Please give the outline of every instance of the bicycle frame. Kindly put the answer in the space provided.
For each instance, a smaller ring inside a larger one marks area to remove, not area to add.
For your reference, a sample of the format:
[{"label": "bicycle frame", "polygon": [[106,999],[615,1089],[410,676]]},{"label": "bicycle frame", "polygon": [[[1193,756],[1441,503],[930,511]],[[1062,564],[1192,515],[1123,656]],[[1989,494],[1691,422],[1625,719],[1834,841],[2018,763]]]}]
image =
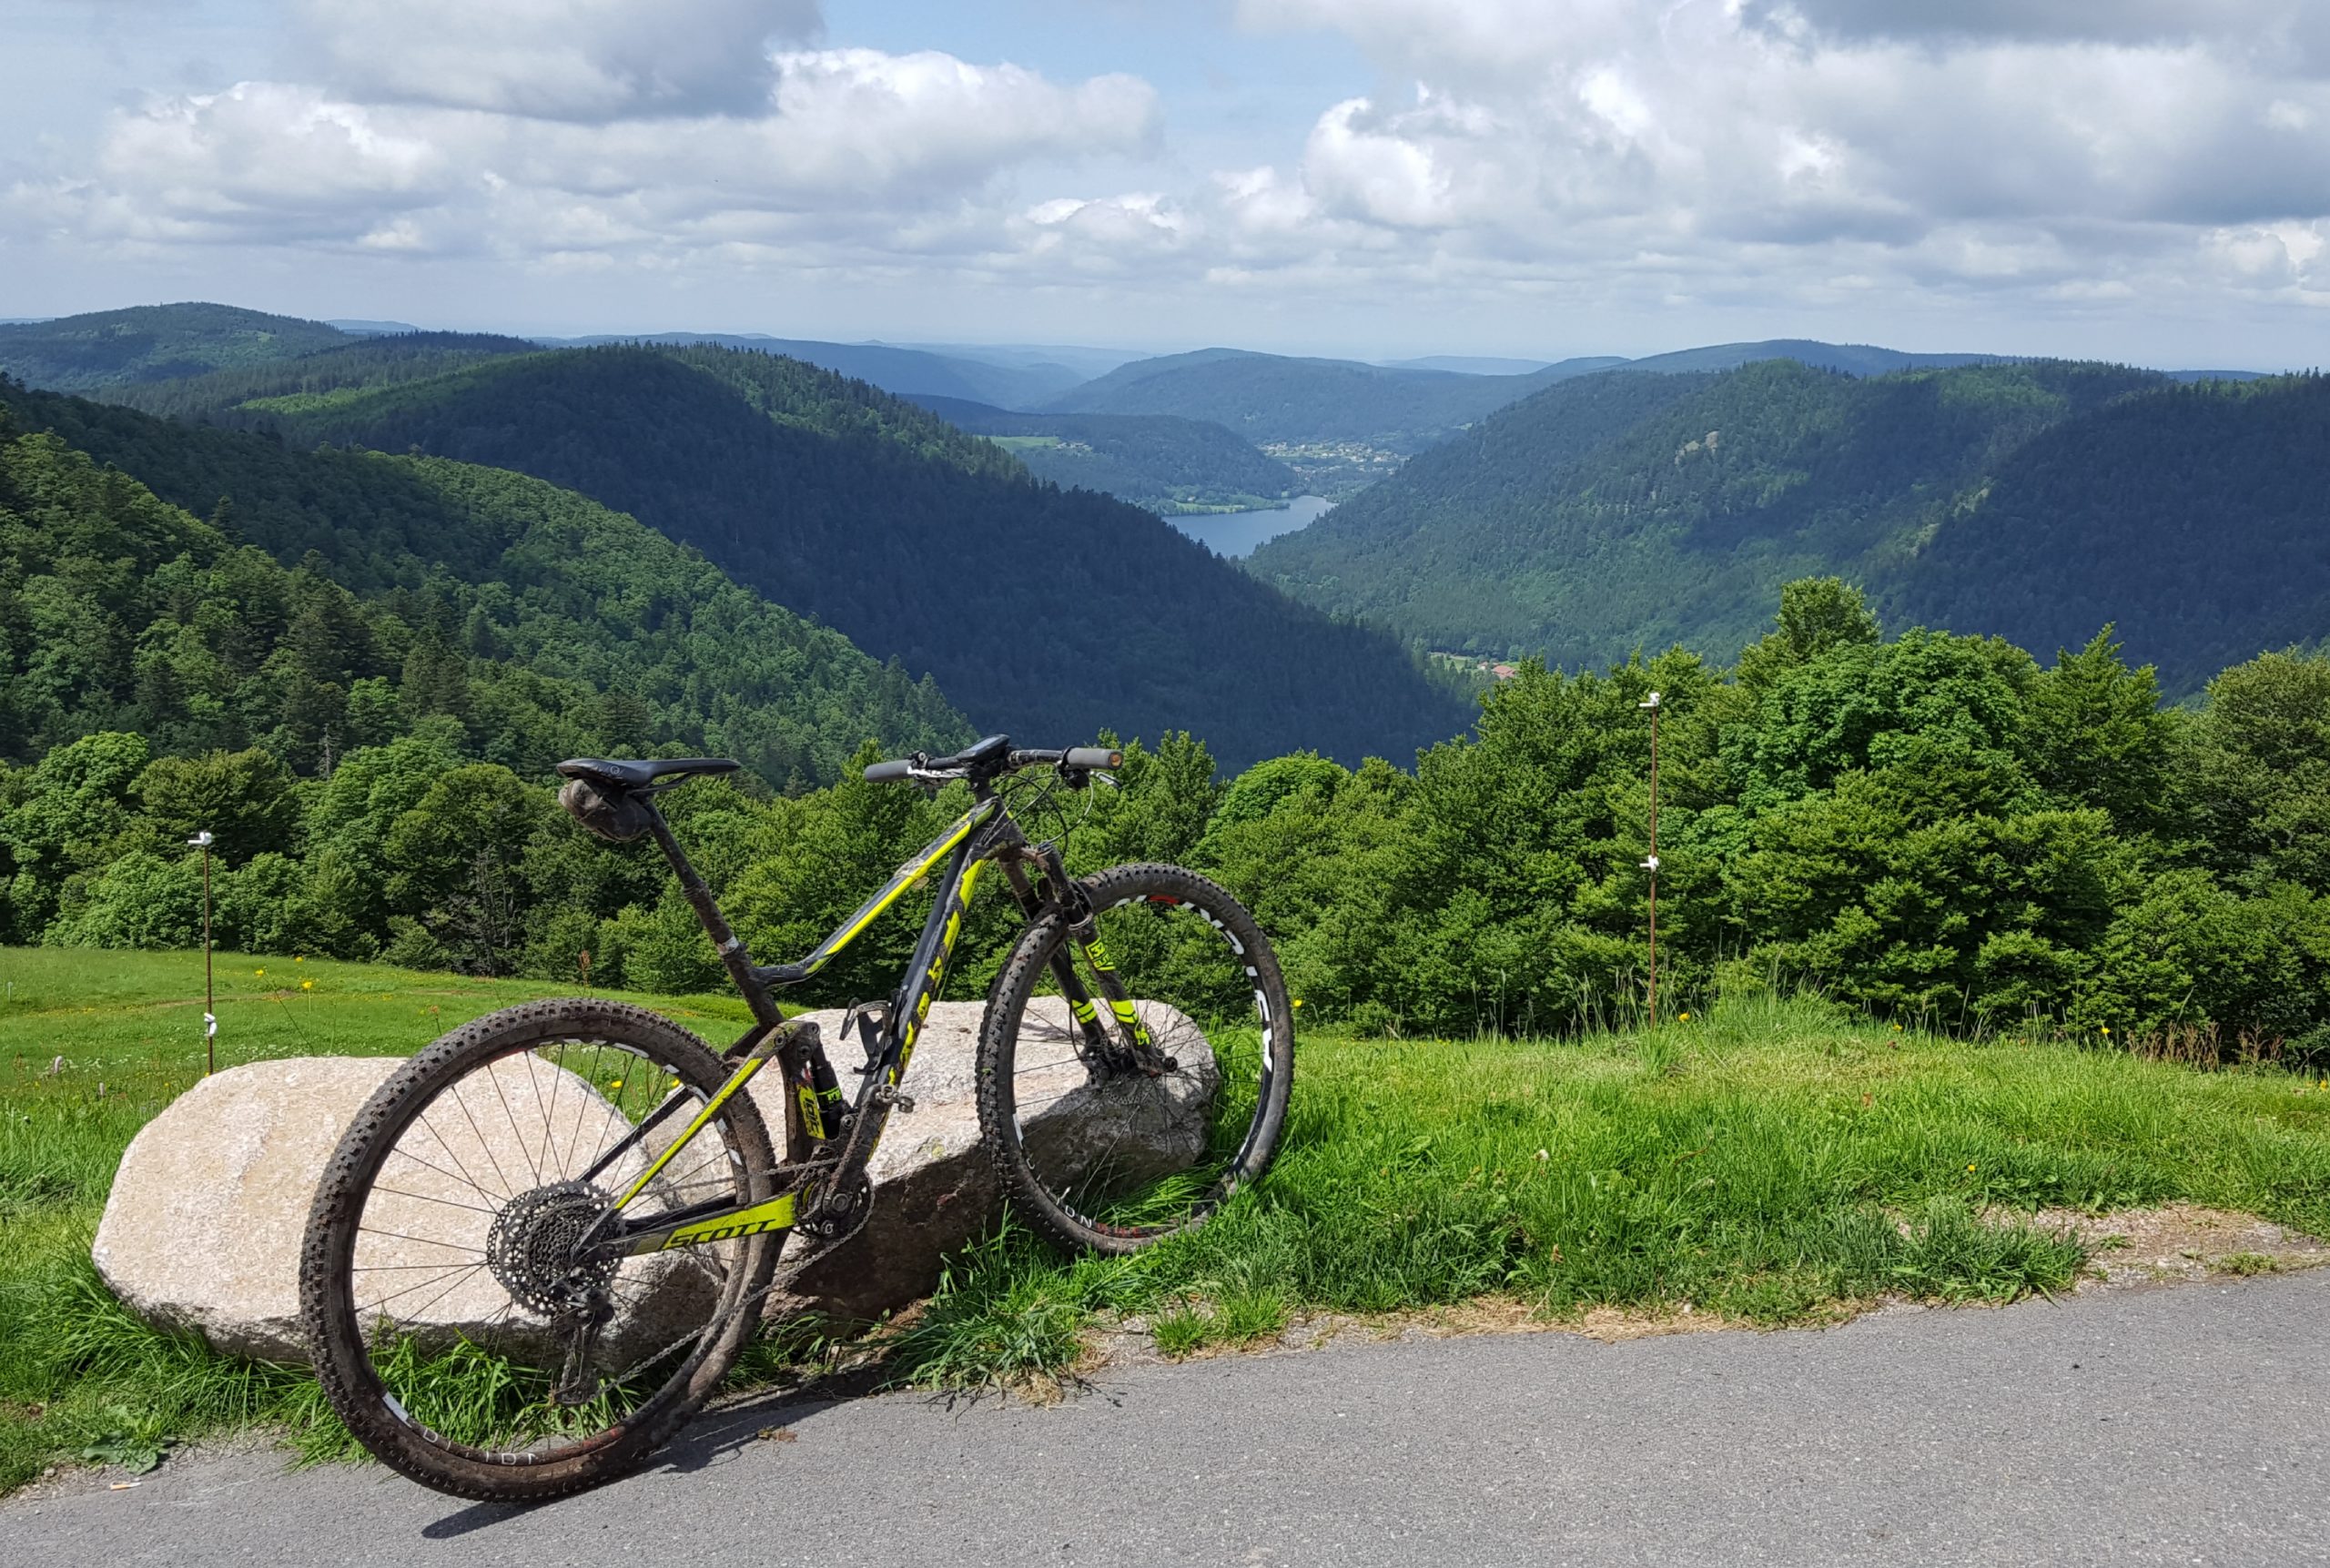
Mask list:
[{"label": "bicycle frame", "polygon": [[[837,1232],[855,1212],[823,1222],[820,1213],[855,1204],[860,1177],[878,1143],[928,1012],[942,986],[975,890],[988,861],[1000,862],[1024,915],[1035,919],[1075,897],[1057,847],[1030,845],[993,792],[982,788],[971,809],[914,856],[806,957],[795,963],[756,967],[650,798],[643,795],[654,836],[756,1022],[726,1053],[736,1067],[685,1128],[622,1191],[598,1227],[613,1227],[599,1242],[624,1254],[636,1254],[805,1226]],[[943,878],[906,972],[888,1003],[878,1040],[868,1042],[868,1059],[856,1103],[846,1109],[816,1027],[785,1020],[772,992],[815,976],[944,862]],[[623,1219],[625,1208],[774,1058],[789,1082],[787,1156],[808,1145],[809,1158],[786,1158],[772,1175],[787,1185],[773,1198],[748,1205],[716,1199],[656,1216],[652,1224],[633,1225]],[[1113,1018],[1145,1048],[1148,1037],[1089,927],[1089,911],[1076,909],[1077,938],[1091,958]],[[676,1112],[687,1097],[677,1090],[582,1175],[593,1180]],[[1109,1048],[1097,1006],[1064,962],[1054,970],[1090,1045]],[[1034,861],[1042,880],[1031,883],[1022,864]],[[836,1109],[841,1122],[838,1152],[831,1151]]]}]

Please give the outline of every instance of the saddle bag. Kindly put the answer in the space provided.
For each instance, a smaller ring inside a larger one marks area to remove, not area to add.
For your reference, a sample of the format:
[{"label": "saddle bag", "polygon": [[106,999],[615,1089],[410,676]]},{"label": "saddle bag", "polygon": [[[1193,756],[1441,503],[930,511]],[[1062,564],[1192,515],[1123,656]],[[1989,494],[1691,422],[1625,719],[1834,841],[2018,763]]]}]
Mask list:
[{"label": "saddle bag", "polygon": [[627,793],[613,791],[585,779],[573,777],[561,788],[558,798],[560,805],[593,834],[611,843],[630,843],[648,833],[652,822],[647,805]]}]

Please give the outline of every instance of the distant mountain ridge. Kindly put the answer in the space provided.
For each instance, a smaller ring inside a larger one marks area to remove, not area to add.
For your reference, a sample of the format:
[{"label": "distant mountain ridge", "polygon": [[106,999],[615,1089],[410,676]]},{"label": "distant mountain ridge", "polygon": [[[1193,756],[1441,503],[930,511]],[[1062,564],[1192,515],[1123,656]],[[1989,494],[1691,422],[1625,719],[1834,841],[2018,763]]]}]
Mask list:
[{"label": "distant mountain ridge", "polygon": [[0,371],[32,385],[69,391],[84,391],[125,382],[155,381],[198,374],[226,367],[293,357],[345,343],[349,336],[323,323],[220,305],[188,303],[128,309],[0,327]]},{"label": "distant mountain ridge", "polygon": [[893,394],[942,396],[1011,409],[1036,406],[1084,381],[1083,374],[1061,365],[1040,362],[1004,364],[882,344],[847,344],[746,334],[668,332],[536,340],[552,347],[593,347],[631,343],[673,346],[717,346],[781,355],[867,382]]},{"label": "distant mountain ridge", "polygon": [[967,432],[1001,440],[1036,477],[1061,485],[1102,491],[1162,515],[1265,507],[1299,493],[1297,474],[1221,426],[1175,416],[1022,413],[944,397],[910,394],[907,399]]},{"label": "distant mountain ridge", "polygon": [[[1431,370],[1479,375],[1527,375],[1547,368],[1548,362],[1544,360],[1483,356],[1433,355],[1405,359],[1379,361],[1386,369]],[[1622,359],[1613,357],[1606,363],[1623,363]]]},{"label": "distant mountain ridge", "polygon": [[1482,376],[1439,370],[1394,369],[1346,360],[1283,357],[1218,348],[1132,362],[1051,400],[1044,412],[1172,415],[1219,424],[1260,446],[1355,442],[1403,455],[1412,454],[1537,387],[1540,376]]}]

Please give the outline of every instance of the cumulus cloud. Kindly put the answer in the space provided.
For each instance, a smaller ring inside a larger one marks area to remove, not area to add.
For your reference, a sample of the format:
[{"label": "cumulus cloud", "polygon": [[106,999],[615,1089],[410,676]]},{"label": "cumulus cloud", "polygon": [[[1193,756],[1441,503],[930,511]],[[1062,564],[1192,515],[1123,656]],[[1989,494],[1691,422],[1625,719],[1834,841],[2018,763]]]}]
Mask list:
[{"label": "cumulus cloud", "polygon": [[[1155,92],[1136,77],[1109,75],[1065,85],[1014,65],[979,66],[933,51],[898,56],[867,49],[784,50],[765,56],[768,85],[752,115],[627,116],[597,123],[410,102],[358,102],[305,86],[248,82],[222,94],[166,99],[115,116],[88,172],[18,188],[15,206],[105,237],[319,243],[419,253],[485,247],[513,254],[632,253],[749,241],[875,242],[877,232],[926,222],[922,208],[957,204],[1031,157],[1073,162],[1099,152],[1140,153],[1159,134]],[[820,215],[815,227],[789,221],[804,213]]]},{"label": "cumulus cloud", "polygon": [[816,0],[296,0],[295,14],[330,91],[360,101],[421,103],[519,115],[593,121],[630,116],[754,112],[774,84],[768,42],[813,38],[823,25]]},{"label": "cumulus cloud", "polygon": [[[1340,31],[1414,86],[1413,102],[1378,94],[1326,106],[1292,164],[1242,173],[1224,190],[1224,218],[1245,218],[1266,192],[1275,214],[1301,211],[1378,229],[1442,272],[1502,273],[1517,253],[1535,253],[1551,271],[1590,258],[1676,287],[1730,267],[1816,291],[1841,277],[1892,276],[1920,287],[2060,288],[2077,276],[2140,268],[2233,268],[2246,280],[2303,276],[2300,263],[2254,265],[2271,236],[2330,212],[2330,86],[2315,71],[2330,14],[2317,0],[1677,0],[1650,7],[1626,0],[1241,0],[1248,26]],[[1321,228],[1320,245],[1349,251],[1352,240]]]},{"label": "cumulus cloud", "polygon": [[1830,40],[1926,39],[1947,43],[2024,41],[2078,42],[2128,46],[2215,44],[2304,69],[2325,65],[2324,46],[2330,43],[2330,19],[2316,0],[1745,0],[1741,14],[1752,25],[1799,38],[1811,35]]},{"label": "cumulus cloud", "polygon": [[1818,308],[1865,299],[2025,298],[2051,309],[2127,312],[2214,298],[2330,302],[2330,0],[1233,0],[1243,28],[1341,34],[1377,67],[1212,168],[1166,145],[1158,93],[1132,74],[1074,79],[940,53],[823,46],[816,0],[286,1],[302,19],[304,76],[116,111],[97,144],[0,197],[21,228],[93,239],[312,245],[417,257],[470,250],[545,268],[817,267],[860,280],[1089,281],[1139,298],[1275,290],[1282,302],[1551,299],[1573,306]]}]

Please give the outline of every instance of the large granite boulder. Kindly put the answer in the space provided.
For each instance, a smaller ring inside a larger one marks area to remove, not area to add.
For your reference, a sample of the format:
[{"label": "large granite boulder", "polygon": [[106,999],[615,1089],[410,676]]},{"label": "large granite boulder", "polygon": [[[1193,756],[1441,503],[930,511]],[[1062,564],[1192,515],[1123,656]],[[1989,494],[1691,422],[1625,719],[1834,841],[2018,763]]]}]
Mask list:
[{"label": "large granite boulder", "polygon": [[[345,1130],[399,1057],[299,1057],[236,1067],[198,1082],[141,1130],[124,1155],[92,1249],[98,1272],[125,1304],[158,1327],[196,1330],[219,1350],[280,1362],[309,1359],[298,1303],[299,1254],[316,1184]],[[511,1332],[510,1297],[490,1270],[454,1266],[484,1254],[494,1217],[471,1183],[514,1190],[532,1185],[532,1172],[588,1164],[586,1154],[620,1139],[618,1113],[580,1079],[535,1057],[510,1057],[494,1067],[493,1115],[431,1117],[408,1134],[376,1187],[356,1259],[382,1298],[411,1280],[427,1289],[390,1307],[401,1322],[473,1335]],[[978,1122],[975,1077],[979,1002],[934,1006],[903,1084],[917,1108],[894,1114],[871,1165],[875,1203],[865,1229],[770,1299],[771,1316],[804,1309],[865,1321],[929,1294],[946,1257],[988,1232],[999,1212],[999,1194]],[[1139,1003],[1146,1024],[1184,1067],[1173,1078],[1093,1087],[1072,1054],[1064,1004],[1037,999],[1023,1027],[1061,1048],[1039,1054],[1025,1041],[1019,1081],[1027,1138],[1039,1158],[1092,1139],[1133,1174],[1160,1174],[1191,1164],[1203,1148],[1214,1062],[1199,1029],[1170,1006]],[[618,1347],[690,1320],[717,1262],[700,1248],[625,1259],[617,1290],[623,1313],[608,1331]],[[857,1043],[841,1037],[839,1012],[814,1013],[846,1087],[854,1088]],[[771,1071],[755,1077],[750,1091],[781,1143],[786,1087]],[[625,1182],[647,1155],[633,1151],[604,1181]]]},{"label": "large granite boulder", "polygon": [[[999,1189],[981,1135],[975,1096],[978,1037],[983,1002],[934,1004],[901,1086],[917,1108],[893,1113],[868,1169],[876,1190],[871,1216],[858,1235],[802,1272],[785,1295],[771,1298],[771,1316],[805,1309],[865,1321],[928,1295],[937,1283],[945,1258],[988,1232],[1000,1212]],[[1105,1148],[1130,1177],[1161,1175],[1193,1164],[1204,1148],[1216,1067],[1201,1031],[1186,1017],[1162,1002],[1137,1002],[1143,1022],[1183,1070],[1170,1078],[1093,1087],[1069,1043],[1071,1020],[1059,997],[1030,1001],[1023,1023],[1016,1096],[1023,1111],[1023,1136],[1040,1168],[1050,1154],[1074,1154],[1079,1144]],[[841,1035],[842,1012],[805,1015],[818,1025],[846,1092],[854,1092],[860,1046]],[[751,1087],[775,1137],[784,1125],[785,1085],[765,1073]],[[1039,1039],[1058,1048],[1039,1052],[1031,1048]],[[807,1239],[795,1237],[787,1255]]]},{"label": "large granite boulder", "polygon": [[[123,1157],[92,1249],[97,1271],[125,1304],[158,1327],[195,1330],[219,1350],[280,1362],[309,1359],[298,1304],[299,1253],[314,1189],[339,1140],[365,1101],[400,1061],[392,1057],[302,1057],[239,1066],[201,1080],[140,1130]],[[404,1327],[480,1337],[525,1331],[528,1320],[489,1270],[469,1266],[483,1257],[501,1190],[530,1188],[537,1171],[578,1168],[628,1125],[583,1080],[535,1057],[497,1062],[489,1080],[469,1080],[464,1094],[480,1101],[476,1116],[425,1116],[388,1158],[369,1205],[356,1255],[360,1305],[380,1304]],[[710,1285],[686,1251],[624,1260],[617,1292],[624,1306],[609,1336],[620,1347],[684,1322]],[[633,1152],[606,1180],[635,1176],[644,1157]]]},{"label": "large granite boulder", "polygon": [[97,1271],[124,1303],[157,1327],[197,1330],[218,1349],[279,1361],[309,1359],[297,1303],[299,1249],[317,1180],[356,1112],[400,1061],[392,1057],[288,1058],[232,1067],[200,1080],[139,1131],[122,1158],[92,1249]]}]

